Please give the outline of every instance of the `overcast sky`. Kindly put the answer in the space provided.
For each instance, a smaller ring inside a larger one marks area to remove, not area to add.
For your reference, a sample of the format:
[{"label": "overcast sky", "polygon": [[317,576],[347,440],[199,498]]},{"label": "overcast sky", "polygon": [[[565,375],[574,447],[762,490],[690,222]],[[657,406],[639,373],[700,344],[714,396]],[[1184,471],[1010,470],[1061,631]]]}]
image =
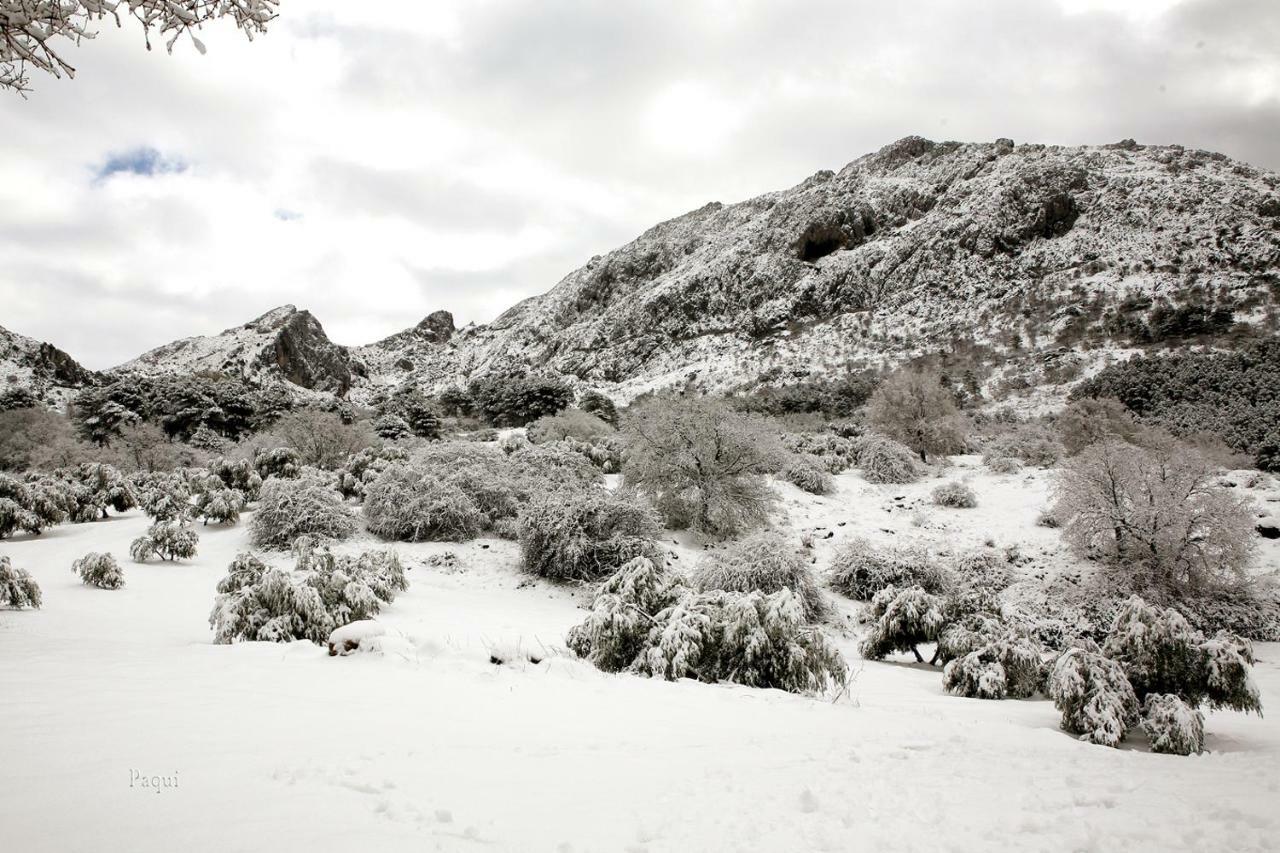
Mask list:
[{"label": "overcast sky", "polygon": [[74,82],[37,76],[29,100],[0,92],[0,326],[57,344],[94,369],[111,366],[180,336],[218,332],[285,302],[311,309],[339,343],[367,343],[413,324],[430,311],[445,307],[462,323],[487,321],[521,298],[547,290],[566,273],[657,223],[713,200],[731,202],[796,183],[911,133],[939,140],[1104,143],[1126,138],[1217,150],[1266,168],[1280,169],[1280,8],[1278,0],[1038,0],[751,2],[746,0],[594,2],[284,0],[269,33],[250,44],[227,23],[205,32],[206,56],[185,43],[147,53],[137,26],[106,26],[98,39],[66,54],[79,70]]}]

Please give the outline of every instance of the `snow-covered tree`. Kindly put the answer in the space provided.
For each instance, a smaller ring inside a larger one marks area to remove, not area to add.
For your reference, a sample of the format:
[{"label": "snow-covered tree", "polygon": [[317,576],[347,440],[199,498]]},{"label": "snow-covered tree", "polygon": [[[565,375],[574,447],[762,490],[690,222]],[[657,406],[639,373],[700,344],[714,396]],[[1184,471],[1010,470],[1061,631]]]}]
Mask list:
[{"label": "snow-covered tree", "polygon": [[112,554],[91,552],[73,562],[72,570],[80,576],[82,583],[104,589],[111,590],[118,589],[124,586],[125,581],[121,569]]},{"label": "snow-covered tree", "polygon": [[263,478],[257,471],[253,463],[247,459],[223,459],[215,460],[209,467],[209,473],[219,478],[225,487],[239,491],[246,502],[256,501],[262,484]]},{"label": "snow-covered tree", "polygon": [[386,469],[365,489],[364,514],[366,528],[372,533],[385,538],[404,541],[465,541],[479,536],[489,521],[470,496],[450,479],[441,478],[436,473],[406,464],[397,464]]},{"label": "snow-covered tree", "polygon": [[119,26],[121,18],[133,18],[142,25],[148,50],[153,32],[163,39],[169,51],[181,36],[187,35],[201,54],[206,49],[195,33],[206,24],[220,18],[228,18],[250,38],[265,31],[267,24],[275,15],[279,0],[0,0],[0,88],[24,92],[29,90],[29,73],[33,70],[53,75],[74,77],[75,69],[64,56],[66,49],[94,36],[98,25],[107,17]]},{"label": "snow-covered tree", "polygon": [[262,481],[272,477],[283,479],[294,479],[298,477],[303,463],[297,450],[291,447],[273,447],[260,449],[255,452],[253,462],[256,472]]},{"label": "snow-covered tree", "polygon": [[239,553],[228,567],[228,573],[218,583],[215,590],[219,593],[232,593],[244,587],[256,584],[268,570],[268,566],[251,553]]},{"label": "snow-covered tree", "polygon": [[1028,698],[1040,691],[1045,682],[1045,670],[1041,648],[1030,639],[1011,633],[1007,634],[949,662],[943,671],[943,685],[946,690],[966,697],[987,699]]},{"label": "snow-covered tree", "polygon": [[885,436],[872,434],[860,438],[856,445],[857,464],[864,478],[869,482],[879,484],[901,484],[913,482],[919,478],[920,474],[913,453],[906,445]]},{"label": "snow-covered tree", "polygon": [[244,582],[229,591],[218,593],[210,619],[215,644],[228,644],[238,640],[246,641],[288,642],[299,639],[306,639],[319,644],[323,644],[336,625],[317,590],[280,569],[268,568],[255,578],[244,578]]},{"label": "snow-covered tree", "polygon": [[647,557],[636,557],[626,563],[602,583],[593,600],[590,613],[584,622],[570,630],[566,642],[570,649],[602,670],[616,672],[627,669],[645,649],[651,629],[657,624],[657,616],[689,593],[678,577]]},{"label": "snow-covered tree", "polygon": [[375,434],[384,439],[394,441],[406,438],[412,434],[409,424],[403,417],[393,413],[388,413],[377,418],[373,423],[372,428]]},{"label": "snow-covered tree", "polygon": [[806,621],[819,621],[829,612],[830,607],[810,568],[809,559],[797,546],[776,532],[766,531],[708,553],[699,561],[692,575],[692,583],[700,591],[762,592],[771,593],[783,588],[790,589],[799,598]]},{"label": "snow-covered tree", "polygon": [[394,551],[386,550],[363,553],[357,557],[333,554],[329,549],[318,550],[310,537],[302,537],[294,544],[298,555],[297,572],[306,574],[305,583],[318,592],[336,626],[371,618],[379,613],[384,605],[392,603],[398,593],[406,589],[408,585],[402,564]]},{"label": "snow-covered tree", "polygon": [[41,591],[37,583],[26,570],[12,565],[10,557],[0,555],[0,607],[19,609],[26,607],[40,608],[42,602]]},{"label": "snow-covered tree", "polygon": [[134,489],[137,496],[138,504],[145,514],[157,521],[183,520],[191,516],[191,486],[183,475],[172,473],[154,473],[134,476]]},{"label": "snow-covered tree", "polygon": [[1061,726],[1063,730],[1078,735],[1082,741],[1116,748],[1125,739],[1128,730],[1139,721],[1139,701],[1120,664],[1104,656],[1094,643],[1081,642],[1060,655],[1052,667],[1049,683],[1049,695],[1062,715]]},{"label": "snow-covered tree", "polygon": [[109,508],[122,513],[136,506],[136,499],[128,479],[114,466],[104,463],[84,463],[67,472],[63,472],[66,478],[82,488],[75,496],[80,508],[73,514],[73,521],[89,521],[98,517],[107,518]]},{"label": "snow-covered tree", "polygon": [[1140,448],[1110,439],[1086,448],[1064,466],[1058,484],[1054,515],[1061,521],[1063,539],[1078,555],[1103,559],[1111,576],[1135,591],[1153,590],[1163,596],[1176,596],[1220,585],[1238,584],[1255,551],[1253,519],[1248,503],[1218,484],[1214,467],[1191,447],[1167,441]]},{"label": "snow-covered tree", "polygon": [[525,570],[540,576],[564,580],[594,580],[612,573],[633,558],[643,555],[659,563],[663,557],[655,541],[659,529],[657,519],[648,507],[629,498],[597,487],[574,493],[563,491],[553,492],[531,502],[522,514],[519,523],[519,540]]},{"label": "snow-covered tree", "polygon": [[708,398],[681,398],[655,397],[630,408],[624,419],[622,432],[627,446],[623,471],[624,483],[649,498],[670,527],[687,527],[716,535],[730,535],[765,523],[778,498],[761,476],[778,470],[787,454],[775,432],[760,420],[733,410],[726,403]]},{"label": "snow-covered tree", "polygon": [[904,444],[926,461],[930,455],[958,453],[964,449],[966,427],[956,405],[954,393],[942,384],[939,374],[918,369],[904,368],[885,378],[876,388],[867,404],[868,422],[878,432]]},{"label": "snow-covered tree", "polygon": [[199,537],[195,531],[189,528],[181,521],[160,521],[150,526],[145,535],[133,540],[130,549],[131,558],[136,562],[144,562],[153,555],[164,561],[174,561],[180,559],[190,559],[195,557]]},{"label": "snow-covered tree", "polygon": [[25,483],[8,475],[0,474],[0,540],[21,529],[37,535],[47,527],[57,524],[67,516],[60,503],[58,497],[40,485]]},{"label": "snow-covered tree", "polygon": [[345,539],[356,531],[357,523],[354,513],[343,502],[338,492],[309,478],[287,480],[272,478],[265,481],[260,493],[258,506],[251,523],[251,540],[256,547],[288,548],[299,536],[310,535],[333,539]]},{"label": "snow-covered tree", "polygon": [[1187,755],[1203,751],[1204,737],[1204,718],[1202,713],[1177,695],[1153,693],[1147,696],[1142,713],[1141,725],[1149,738],[1153,752]]},{"label": "snow-covered tree", "polygon": [[936,642],[945,623],[943,599],[927,592],[918,585],[899,590],[891,585],[877,593],[872,600],[871,616],[874,621],[870,630],[860,645],[860,651],[865,659],[879,660],[894,652],[909,651],[922,663],[923,658],[916,647],[922,643]]}]

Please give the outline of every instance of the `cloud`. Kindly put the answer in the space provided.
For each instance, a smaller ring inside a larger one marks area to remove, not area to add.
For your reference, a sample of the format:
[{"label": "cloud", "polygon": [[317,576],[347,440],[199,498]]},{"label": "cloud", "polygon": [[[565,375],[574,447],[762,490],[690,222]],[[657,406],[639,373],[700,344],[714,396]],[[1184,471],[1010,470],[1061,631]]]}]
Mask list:
[{"label": "cloud", "polygon": [[147,52],[137,27],[108,28],[76,50],[76,80],[37,80],[32,98],[0,100],[0,324],[55,342],[95,367],[110,366],[178,336],[219,331],[287,301],[311,309],[341,343],[365,343],[410,326],[432,309],[452,309],[460,323],[489,321],[516,301],[546,290],[586,259],[622,244],[657,222],[716,200],[730,202],[797,183],[820,168],[835,168],[907,134],[952,139],[1084,144],[1126,138],[1217,150],[1267,168],[1280,168],[1280,5],[1268,0],[989,0],[980,5],[940,0],[907,5],[823,0],[782,4],[761,0],[658,0],[604,4],[579,0],[416,3],[390,0],[375,15],[348,0],[285,3],[269,34],[250,44],[228,25],[206,29],[207,55],[188,49]]}]

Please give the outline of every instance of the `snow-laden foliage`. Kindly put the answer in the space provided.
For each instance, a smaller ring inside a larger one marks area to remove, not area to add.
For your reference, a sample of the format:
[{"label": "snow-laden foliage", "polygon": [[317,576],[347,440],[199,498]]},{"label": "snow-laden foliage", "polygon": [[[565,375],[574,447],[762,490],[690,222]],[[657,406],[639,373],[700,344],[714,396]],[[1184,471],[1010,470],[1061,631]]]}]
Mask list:
[{"label": "snow-laden foliage", "polygon": [[344,464],[338,469],[339,481],[339,489],[344,497],[362,497],[368,487],[381,473],[394,464],[408,462],[409,454],[407,450],[393,445],[385,445],[380,448],[369,447],[348,456]]},{"label": "snow-laden foliage", "polygon": [[782,477],[804,491],[819,495],[828,495],[835,492],[835,480],[817,457],[800,455],[796,454],[782,472]]},{"label": "snow-laden foliage", "polygon": [[882,484],[901,484],[913,482],[919,478],[920,474],[915,457],[910,448],[892,439],[879,435],[872,434],[861,437],[857,442],[857,464],[867,482]]},{"label": "snow-laden foliage", "polygon": [[964,483],[956,481],[949,481],[934,488],[931,493],[931,499],[932,503],[939,506],[955,508],[972,508],[977,506],[977,496],[971,487]]},{"label": "snow-laden foliage", "polygon": [[242,494],[245,502],[257,501],[263,479],[249,459],[218,459],[209,466],[209,473],[219,478],[226,488],[236,490]]},{"label": "snow-laden foliage", "polygon": [[[877,432],[905,445],[925,462],[930,455],[942,455],[963,452],[967,426],[957,409],[954,394],[943,386],[937,373],[918,369],[905,368],[895,372],[880,382],[867,404],[868,421]],[[903,480],[873,480],[873,482],[907,482]],[[866,462],[859,460],[866,476]]]},{"label": "snow-laden foliage", "polygon": [[816,459],[823,469],[832,474],[837,474],[855,465],[857,456],[857,444],[855,440],[833,432],[813,433],[790,433],[784,436],[784,444],[788,450],[803,457]]},{"label": "snow-laden foliage", "polygon": [[291,479],[296,478],[301,474],[302,462],[298,451],[291,447],[276,447],[259,449],[254,455],[253,464],[256,472],[263,481],[273,477],[281,479]]},{"label": "snow-laden foliage", "polygon": [[719,536],[730,536],[765,524],[778,498],[762,477],[777,470],[787,453],[775,431],[760,419],[733,410],[727,403],[709,398],[653,397],[631,407],[624,418],[623,433],[627,446],[623,472],[624,484],[649,498],[670,528],[688,528]]},{"label": "snow-laden foliage", "polygon": [[0,474],[0,540],[20,529],[37,535],[44,529],[60,522],[66,518],[67,512],[64,506],[65,497],[56,487],[40,482],[26,483],[5,474]]},{"label": "snow-laden foliage", "polygon": [[149,527],[146,534],[134,540],[130,547],[130,555],[135,562],[144,562],[153,556],[165,561],[174,561],[180,559],[190,559],[195,557],[199,537],[196,532],[188,527],[181,521],[159,521]]},{"label": "snow-laden foliage", "polygon": [[769,594],[761,592],[739,593],[716,591],[687,595],[658,616],[648,638],[648,646],[635,662],[637,672],[666,679],[693,678],[706,682],[728,681],[754,687],[780,689],[798,693],[817,692],[847,683],[847,664],[822,632],[806,625],[801,602],[788,588]]},{"label": "snow-laden foliage", "polygon": [[948,560],[949,576],[959,585],[969,589],[998,592],[1009,586],[1012,581],[1012,576],[1009,569],[1009,560],[1003,552],[990,548],[975,548],[958,552]]},{"label": "snow-laden foliage", "polygon": [[807,621],[819,621],[828,614],[830,607],[811,569],[808,556],[778,532],[764,531],[706,554],[698,563],[690,580],[699,591],[761,592],[770,593],[789,588],[801,602],[803,613]]},{"label": "snow-laden foliage", "polygon": [[1053,468],[1063,456],[1063,448],[1055,435],[1046,428],[1037,425],[1021,424],[985,442],[982,455],[983,462],[990,467],[994,467],[992,463],[998,459],[1014,459],[1025,465],[1043,468]]},{"label": "snow-laden foliage", "polygon": [[339,626],[373,617],[379,613],[384,605],[392,603],[397,594],[408,587],[404,569],[396,553],[390,550],[364,552],[358,556],[336,555],[327,549],[317,551],[314,542],[305,537],[297,545],[298,556],[297,571],[306,573],[305,584],[316,590],[335,625]]},{"label": "snow-laden foliage", "polygon": [[595,415],[576,409],[567,409],[557,414],[544,416],[528,425],[527,437],[533,444],[545,444],[569,438],[587,442],[613,434],[614,428]]},{"label": "snow-laden foliage", "polygon": [[104,589],[112,590],[122,588],[125,583],[122,571],[111,553],[90,552],[72,563],[72,571],[79,575],[82,583]]},{"label": "snow-laden foliage", "polygon": [[1018,459],[1011,457],[989,457],[984,456],[983,462],[993,473],[1002,474],[1015,474],[1022,470],[1023,465]]},{"label": "snow-laden foliage", "polygon": [[312,587],[291,577],[289,573],[279,569],[267,568],[251,580],[245,580],[227,591],[218,593],[210,619],[215,643],[228,644],[237,641],[287,642],[301,638],[322,644],[336,626],[318,591]]},{"label": "snow-laden foliage", "polygon": [[71,469],[62,469],[57,474],[69,484],[68,494],[76,506],[70,515],[73,522],[85,522],[107,517],[109,508],[122,513],[136,506],[136,499],[128,479],[114,466],[103,463],[83,463]]},{"label": "snow-laden foliage", "polygon": [[26,607],[40,608],[42,602],[41,591],[37,583],[26,570],[12,565],[10,557],[0,555],[0,607],[19,609]]},{"label": "snow-laden foliage", "polygon": [[544,445],[542,447],[575,453],[584,457],[594,466],[606,474],[619,472],[622,468],[624,447],[623,439],[615,433],[588,441],[569,437]]},{"label": "snow-laden foliage", "polygon": [[662,568],[660,563],[643,556],[631,559],[602,583],[593,600],[590,613],[585,621],[571,629],[566,639],[567,647],[602,670],[616,672],[629,668],[646,646],[651,629],[655,626],[657,616],[688,594],[688,590],[674,574]]},{"label": "snow-laden foliage", "polygon": [[183,520],[191,515],[191,489],[186,477],[179,473],[148,473],[135,476],[133,485],[139,506],[145,514],[158,522],[166,521]]},{"label": "snow-laden foliage", "polygon": [[436,474],[408,465],[398,464],[384,470],[365,490],[364,515],[367,530],[385,538],[412,542],[430,540],[463,541],[478,537],[489,521],[470,496],[451,480],[439,478]]},{"label": "snow-laden foliage", "polygon": [[191,507],[194,517],[201,519],[206,526],[211,522],[217,524],[234,524],[238,521],[246,499],[244,494],[237,489],[224,486],[223,480],[216,476],[211,475],[196,484],[195,497]]},{"label": "snow-laden foliage", "polygon": [[228,573],[218,583],[215,590],[219,593],[233,593],[244,587],[256,584],[266,572],[269,567],[251,553],[239,553],[228,567]]},{"label": "snow-laden foliage", "polygon": [[1124,740],[1128,731],[1139,719],[1139,701],[1120,664],[1104,656],[1095,644],[1082,643],[1061,654],[1054,664],[1049,679],[1049,695],[1062,715],[1061,728],[1090,743],[1116,747]]},{"label": "snow-laden foliage", "polygon": [[920,643],[936,642],[945,623],[943,600],[917,585],[900,590],[890,586],[877,593],[872,600],[871,617],[874,621],[859,648],[863,657],[870,660],[879,660],[894,652],[911,651],[918,661],[924,661],[917,648]]},{"label": "snow-laden foliage", "polygon": [[1206,704],[1215,709],[1228,708],[1239,711],[1261,713],[1260,696],[1248,673],[1253,661],[1252,649],[1247,641],[1224,631],[1209,639],[1192,627],[1178,611],[1151,606],[1135,595],[1118,614],[1106,639],[1103,651],[1123,667],[1137,695],[1141,698],[1151,694],[1175,694],[1193,707]]},{"label": "snow-laden foliage", "polygon": [[1216,586],[1238,584],[1255,551],[1254,523],[1248,500],[1235,497],[1218,483],[1214,467],[1192,448],[1169,442],[1152,442],[1152,446],[1138,447],[1108,440],[1084,450],[1065,465],[1060,476],[1054,513],[1061,521],[1063,539],[1078,556],[1101,559],[1113,577],[1137,593],[1151,590],[1162,596],[1176,596]]},{"label": "snow-laden foliage", "polygon": [[1203,751],[1204,739],[1204,718],[1202,713],[1177,695],[1153,693],[1147,696],[1142,712],[1141,727],[1150,738],[1152,752],[1188,755]]},{"label": "snow-laden foliage", "polygon": [[586,621],[570,630],[566,643],[574,652],[603,670],[614,672],[627,670],[665,679],[694,678],[707,682],[723,681],[802,692],[820,691],[831,685],[844,685],[848,670],[841,656],[821,632],[806,626],[801,601],[786,588],[773,593],[694,592],[684,586],[679,577],[648,558],[638,556],[601,583]]},{"label": "snow-laden foliage", "polygon": [[944,627],[939,633],[937,643],[937,661],[945,664],[974,652],[1003,637],[1010,629],[997,614],[982,611],[959,614],[952,613],[951,597],[948,597],[944,615],[947,621]]},{"label": "snow-laden foliage", "polygon": [[23,92],[29,89],[29,71],[36,70],[57,77],[74,77],[77,69],[62,55],[65,50],[95,36],[97,27],[106,18],[119,25],[121,18],[132,18],[141,24],[149,50],[153,33],[163,40],[170,53],[180,36],[187,35],[200,53],[205,53],[205,45],[195,34],[201,26],[220,18],[228,18],[250,38],[265,31],[268,24],[275,16],[279,0],[76,0],[4,0],[0,5],[0,88]]},{"label": "snow-laden foliage", "polygon": [[1045,681],[1045,671],[1042,649],[1030,639],[1009,633],[949,662],[943,671],[943,685],[946,690],[966,697],[987,699],[1028,698],[1040,691]]},{"label": "snow-laden foliage", "polygon": [[379,437],[391,441],[396,441],[409,437],[412,433],[410,426],[404,418],[394,413],[387,413],[377,418],[372,425],[373,432]]},{"label": "snow-laden foliage", "polygon": [[345,539],[356,531],[357,523],[354,513],[345,505],[337,492],[310,479],[289,480],[272,477],[264,482],[260,495],[258,507],[251,522],[251,540],[256,547],[288,548],[298,536],[309,535],[333,539]]},{"label": "snow-laden foliage", "polygon": [[923,549],[907,547],[899,548],[881,548],[862,538],[850,540],[839,548],[832,557],[829,583],[833,589],[855,600],[868,601],[884,588],[919,586],[932,593],[939,593],[950,587],[950,579],[945,568],[932,559]]},{"label": "snow-laden foliage", "polygon": [[534,500],[521,515],[519,523],[519,540],[525,570],[546,577],[564,580],[594,580],[612,573],[633,558],[644,556],[660,563],[662,556],[655,539],[659,531],[658,520],[650,508],[625,495],[612,493],[602,488],[593,488],[578,493],[556,492]]}]

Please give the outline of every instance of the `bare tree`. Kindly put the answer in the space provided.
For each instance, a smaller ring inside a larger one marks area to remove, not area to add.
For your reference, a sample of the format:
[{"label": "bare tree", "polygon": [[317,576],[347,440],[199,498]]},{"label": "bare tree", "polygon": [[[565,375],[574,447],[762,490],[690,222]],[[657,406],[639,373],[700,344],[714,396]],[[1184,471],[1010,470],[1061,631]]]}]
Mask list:
[{"label": "bare tree", "polygon": [[929,454],[946,454],[959,452],[964,449],[965,427],[951,391],[942,385],[939,373],[906,367],[894,373],[879,384],[868,403],[868,421],[875,430],[905,445],[920,455],[921,460],[927,462]]},{"label": "bare tree", "polygon": [[1136,591],[1151,590],[1170,595],[1195,591],[1214,584],[1239,584],[1254,551],[1253,524],[1247,501],[1237,499],[1215,481],[1215,469],[1196,450],[1175,441],[1165,441],[1139,448],[1110,438],[1086,448],[1066,465],[1058,480],[1055,513],[1062,523],[1063,538],[1078,555],[1102,559],[1116,576]]},{"label": "bare tree", "polygon": [[728,535],[764,522],[777,498],[760,475],[775,471],[787,455],[779,439],[759,419],[737,412],[723,402],[706,398],[682,398],[662,397],[643,402],[627,412],[622,426],[627,449],[623,470],[624,483],[651,498],[668,526],[685,527],[719,535]]},{"label": "bare tree", "polygon": [[142,25],[148,51],[153,31],[166,41],[166,49],[170,51],[181,36],[187,35],[199,52],[204,53],[204,45],[195,34],[205,23],[228,16],[251,40],[255,33],[265,32],[267,24],[275,17],[278,0],[0,0],[0,89],[10,89],[21,93],[30,90],[28,73],[32,69],[58,76],[75,77],[75,68],[60,53],[67,47],[95,37],[97,24],[109,17],[120,27],[122,17],[132,17]]},{"label": "bare tree", "polygon": [[366,423],[352,424],[343,423],[339,416],[333,413],[311,410],[301,410],[285,416],[272,426],[270,434],[298,453],[299,463],[333,470],[346,460],[348,455],[379,443],[376,436]]}]

